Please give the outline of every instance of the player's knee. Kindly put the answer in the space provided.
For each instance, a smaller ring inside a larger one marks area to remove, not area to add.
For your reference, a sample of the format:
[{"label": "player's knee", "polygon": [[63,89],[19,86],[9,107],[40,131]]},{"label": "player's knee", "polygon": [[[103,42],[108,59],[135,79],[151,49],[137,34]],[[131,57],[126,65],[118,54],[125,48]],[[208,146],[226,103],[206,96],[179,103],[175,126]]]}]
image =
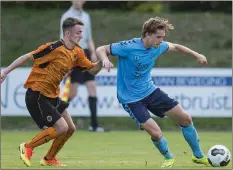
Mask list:
[{"label": "player's knee", "polygon": [[96,89],[96,84],[94,83],[90,83],[89,85],[88,83],[88,88],[94,90]]},{"label": "player's knee", "polygon": [[160,128],[155,121],[151,118],[149,119],[144,123],[141,124],[143,129],[147,131],[147,134],[148,132],[153,140],[157,140],[161,138],[162,137],[162,133]]},{"label": "player's knee", "polygon": [[69,128],[67,123],[64,123],[61,128],[61,133],[63,134],[67,133],[67,132]]},{"label": "player's knee", "polygon": [[73,134],[76,130],[76,126],[73,124],[69,126],[67,132],[67,134],[71,136],[72,134],[73,136]]},{"label": "player's knee", "polygon": [[68,129],[68,125],[63,118],[62,118],[57,121],[60,121],[56,123],[55,126],[57,136],[59,136],[67,133]]},{"label": "player's knee", "polygon": [[68,129],[68,127],[67,123],[65,123],[61,126],[60,130],[60,134],[64,134],[67,133]]},{"label": "player's knee", "polygon": [[86,84],[87,86],[88,92],[90,97],[91,96],[96,96],[96,84],[92,82],[90,82]]},{"label": "player's knee", "polygon": [[183,126],[187,126],[191,124],[192,124],[192,117],[188,114],[186,114],[183,118],[181,122],[182,127]]}]

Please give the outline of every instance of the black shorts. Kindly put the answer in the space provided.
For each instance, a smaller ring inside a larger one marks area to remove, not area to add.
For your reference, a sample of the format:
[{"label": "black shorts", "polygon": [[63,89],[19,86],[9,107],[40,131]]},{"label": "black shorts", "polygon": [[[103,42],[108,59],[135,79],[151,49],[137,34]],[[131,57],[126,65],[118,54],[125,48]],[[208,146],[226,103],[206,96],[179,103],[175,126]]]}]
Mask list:
[{"label": "black shorts", "polygon": [[149,118],[151,118],[149,111],[153,114],[157,116],[162,118],[166,115],[163,114],[168,111],[177,105],[178,103],[177,101],[171,98],[164,92],[158,88],[148,96],[143,99],[139,101],[121,105],[123,106],[123,107],[128,113],[137,123],[140,128],[140,126],[141,123],[145,123]]},{"label": "black shorts", "polygon": [[29,88],[26,92],[25,100],[27,108],[31,116],[41,130],[42,129],[48,127],[52,127],[61,116],[61,114],[69,105],[69,103],[62,101],[59,97],[55,98],[49,98],[43,95],[38,91],[33,91],[33,90]]},{"label": "black shorts", "polygon": [[[95,76],[86,71],[87,72],[82,72],[80,68],[75,67],[70,74],[71,78],[71,83],[79,83],[81,84],[87,82],[85,81],[95,80]],[[84,50],[86,55],[89,60],[90,60],[90,54],[88,50]]]}]

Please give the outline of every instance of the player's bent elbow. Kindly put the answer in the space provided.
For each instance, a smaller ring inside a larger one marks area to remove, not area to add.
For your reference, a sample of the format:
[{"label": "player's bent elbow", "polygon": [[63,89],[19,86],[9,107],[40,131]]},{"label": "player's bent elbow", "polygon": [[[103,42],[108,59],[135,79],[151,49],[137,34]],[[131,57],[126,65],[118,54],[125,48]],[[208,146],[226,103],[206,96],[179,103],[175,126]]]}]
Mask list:
[{"label": "player's bent elbow", "polygon": [[102,68],[93,68],[87,71],[89,72],[89,73],[93,75],[95,75],[99,73],[101,69]]},{"label": "player's bent elbow", "polygon": [[95,75],[99,73],[96,71],[88,71],[90,74],[95,76]]},{"label": "player's bent elbow", "polygon": [[100,61],[97,62],[92,64],[95,65],[89,70],[88,71],[90,74],[95,75],[99,73],[99,72],[102,68],[102,62]]},{"label": "player's bent elbow", "polygon": [[90,73],[92,75],[96,75],[98,73],[94,72],[96,71],[90,70],[87,72]]}]

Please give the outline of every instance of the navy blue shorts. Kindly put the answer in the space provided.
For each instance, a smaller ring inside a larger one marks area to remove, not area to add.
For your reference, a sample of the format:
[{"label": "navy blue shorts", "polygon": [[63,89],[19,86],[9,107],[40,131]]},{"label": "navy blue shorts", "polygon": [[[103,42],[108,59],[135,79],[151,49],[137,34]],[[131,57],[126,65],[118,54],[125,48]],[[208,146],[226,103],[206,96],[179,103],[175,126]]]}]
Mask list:
[{"label": "navy blue shorts", "polygon": [[126,104],[122,104],[123,108],[127,111],[132,118],[135,119],[139,127],[141,123],[145,123],[149,118],[151,118],[149,111],[153,114],[157,116],[162,118],[166,115],[163,114],[168,111],[177,105],[178,103],[176,100],[169,98],[168,94],[167,94],[158,88],[148,96],[143,99],[139,101]]}]

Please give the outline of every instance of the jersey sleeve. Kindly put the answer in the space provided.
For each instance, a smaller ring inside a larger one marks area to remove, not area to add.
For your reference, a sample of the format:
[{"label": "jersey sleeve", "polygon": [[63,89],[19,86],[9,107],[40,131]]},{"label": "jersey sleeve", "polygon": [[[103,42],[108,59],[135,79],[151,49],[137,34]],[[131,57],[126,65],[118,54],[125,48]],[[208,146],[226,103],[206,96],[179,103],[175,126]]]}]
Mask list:
[{"label": "jersey sleeve", "polygon": [[159,46],[160,50],[161,55],[162,54],[165,53],[168,49],[169,47],[167,42],[165,41],[164,41],[160,44],[160,48]]},{"label": "jersey sleeve", "polygon": [[30,52],[30,53],[33,57],[34,63],[37,64],[42,64],[50,61],[55,57],[52,55],[46,55],[49,54],[53,49],[54,48],[50,45],[53,43],[48,43],[46,44],[41,46],[37,49],[33,51]]},{"label": "jersey sleeve", "polygon": [[126,41],[123,41],[119,42],[110,44],[110,51],[111,55],[121,57],[127,57],[129,55],[130,49],[130,44]]},{"label": "jersey sleeve", "polygon": [[77,52],[77,55],[78,57],[74,65],[74,67],[78,67],[82,69],[81,70],[84,72],[90,69],[94,66],[92,62],[89,60],[88,59],[85,54],[83,50],[81,49],[80,48]]}]

